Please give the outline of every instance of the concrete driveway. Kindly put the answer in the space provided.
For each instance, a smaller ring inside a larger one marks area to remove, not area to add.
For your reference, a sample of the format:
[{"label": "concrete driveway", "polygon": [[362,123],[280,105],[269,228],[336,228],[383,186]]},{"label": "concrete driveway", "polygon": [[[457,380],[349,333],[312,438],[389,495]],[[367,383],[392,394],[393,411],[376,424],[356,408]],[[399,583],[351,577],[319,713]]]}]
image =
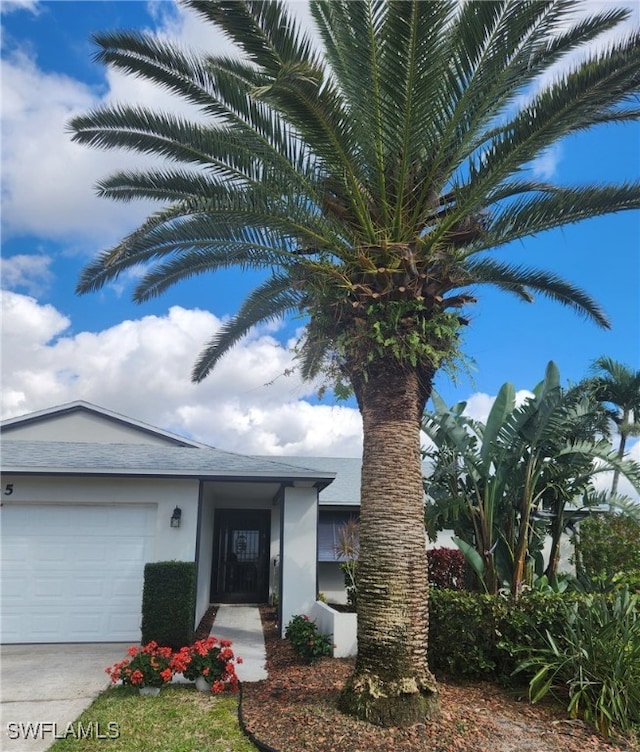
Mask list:
[{"label": "concrete driveway", "polygon": [[[53,744],[56,733],[63,736],[68,727],[109,683],[109,678],[103,669],[126,657],[127,643],[6,645],[0,646],[1,674],[0,716],[2,724],[0,742],[0,749],[6,752],[42,752]],[[109,734],[109,729],[92,729],[92,733]]]}]

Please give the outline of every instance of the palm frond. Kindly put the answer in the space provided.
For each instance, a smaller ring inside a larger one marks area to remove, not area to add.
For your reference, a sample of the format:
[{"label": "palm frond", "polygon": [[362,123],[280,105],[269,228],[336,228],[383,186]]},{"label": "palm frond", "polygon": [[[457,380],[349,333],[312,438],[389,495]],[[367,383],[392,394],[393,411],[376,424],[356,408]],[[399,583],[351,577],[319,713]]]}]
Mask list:
[{"label": "palm frond", "polygon": [[490,259],[467,261],[466,269],[473,283],[492,284],[506,291],[514,293],[527,302],[533,302],[533,297],[528,290],[533,290],[546,297],[571,308],[579,314],[591,319],[604,328],[610,328],[610,323],[604,312],[594,299],[587,295],[583,290],[551,273],[527,267],[496,262]]},{"label": "palm frond", "polygon": [[224,32],[245,55],[257,66],[272,76],[277,76],[283,63],[295,63],[306,64],[315,59],[315,51],[307,36],[294,21],[285,4],[279,0],[264,2],[260,0],[249,0],[242,2],[235,0],[219,0],[213,3],[206,0],[184,0],[184,4],[198,13]]},{"label": "palm frond", "polygon": [[485,234],[467,248],[468,255],[492,248],[496,248],[516,240],[558,227],[580,222],[588,218],[600,216],[614,212],[634,210],[640,207],[640,182],[606,186],[608,185],[567,188],[558,187],[541,195],[535,194],[515,199],[504,204],[488,222]]},{"label": "palm frond", "polygon": [[199,356],[192,373],[192,379],[197,382],[202,381],[214,367],[218,361],[257,325],[278,319],[298,309],[302,300],[301,292],[292,287],[292,279],[287,275],[275,275],[253,290],[234,317],[224,325]]}]

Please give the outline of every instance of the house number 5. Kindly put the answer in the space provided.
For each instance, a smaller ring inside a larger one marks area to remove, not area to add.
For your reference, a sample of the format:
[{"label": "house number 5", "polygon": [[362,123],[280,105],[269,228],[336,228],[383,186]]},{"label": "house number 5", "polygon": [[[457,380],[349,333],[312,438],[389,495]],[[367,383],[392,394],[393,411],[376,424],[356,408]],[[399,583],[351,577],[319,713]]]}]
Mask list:
[{"label": "house number 5", "polygon": [[14,490],[14,485],[13,483],[9,483],[5,485],[4,495],[7,496],[12,495]]}]

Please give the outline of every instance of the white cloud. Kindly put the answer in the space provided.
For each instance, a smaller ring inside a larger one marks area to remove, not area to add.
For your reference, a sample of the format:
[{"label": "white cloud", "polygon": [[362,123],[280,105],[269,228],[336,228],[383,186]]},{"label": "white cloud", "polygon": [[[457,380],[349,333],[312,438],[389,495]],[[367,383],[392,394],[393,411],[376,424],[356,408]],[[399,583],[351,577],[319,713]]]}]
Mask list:
[{"label": "white cloud", "polygon": [[39,0],[3,0],[0,3],[0,14],[4,14],[20,10],[25,10],[35,14],[39,12]]},{"label": "white cloud", "polygon": [[30,295],[36,296],[48,288],[53,278],[50,268],[51,258],[45,255],[17,254],[13,256],[0,258],[0,267],[3,289],[23,289]]},{"label": "white cloud", "polygon": [[[71,118],[105,104],[132,104],[200,117],[196,109],[162,88],[112,69],[104,69],[105,85],[96,90],[69,76],[40,69],[35,62],[33,50],[26,44],[3,58],[2,157],[3,208],[2,217],[4,235],[26,234],[93,244],[95,250],[112,244],[140,223],[157,205],[150,202],[117,203],[95,196],[95,184],[115,170],[158,163],[158,159],[121,151],[103,151],[82,146],[72,142],[67,126]],[[231,49],[229,41],[192,11],[165,1],[148,3],[157,28],[153,32],[186,48],[227,54]],[[291,2],[291,9],[307,26],[310,22],[308,4],[304,2]],[[35,8],[35,4],[26,1],[23,5]]]},{"label": "white cloud", "polygon": [[190,382],[190,370],[200,350],[222,323],[212,313],[173,306],[166,316],[148,316],[135,320],[128,320],[97,333],[84,332],[65,336],[70,321],[51,306],[41,306],[32,298],[6,291],[3,295],[3,417],[10,417],[74,400],[83,399],[146,422],[181,433],[228,450],[246,453],[358,456],[361,451],[361,421],[357,410],[348,407],[311,404],[307,399],[313,390],[295,375],[278,378],[293,365],[291,352],[270,335],[258,331],[239,344],[199,386]]},{"label": "white cloud", "polygon": [[[143,104],[185,113],[190,108],[167,92],[140,79],[111,70],[105,70],[105,86],[98,90],[68,76],[41,70],[27,51],[18,49],[3,59],[2,156],[3,205],[3,227],[5,235],[24,233],[56,238],[71,237],[103,247],[113,242],[142,221],[152,208],[152,204],[136,202],[124,205],[95,197],[94,190],[95,182],[120,167],[129,168],[148,163],[148,158],[121,152],[104,152],[72,144],[67,127],[70,118],[102,104],[117,102]],[[157,27],[155,32],[186,47],[205,49],[214,53],[227,52],[230,48],[228,41],[195,13],[175,4],[155,1],[148,4]],[[560,152],[553,150],[539,159],[534,165],[542,177],[550,177],[554,172]],[[308,3],[291,0],[290,9],[306,28],[312,29]],[[37,12],[37,4],[31,0],[18,0],[8,3],[1,4],[8,10],[22,7]],[[584,12],[588,14],[607,6],[608,2],[592,1],[584,4]],[[626,27],[631,28],[638,20],[638,3],[629,1],[625,4],[633,9],[633,17]]]},{"label": "white cloud", "polygon": [[556,173],[562,157],[562,148],[560,144],[555,144],[543,152],[539,157],[532,162],[530,166],[534,177],[544,180],[552,179]]},{"label": "white cloud", "polygon": [[66,126],[70,118],[95,106],[98,100],[87,86],[65,75],[42,72],[27,54],[18,50],[3,60],[2,156],[3,208],[3,231],[5,235],[30,234],[54,239],[72,237],[94,240],[101,245],[114,241],[146,215],[148,207],[116,204],[96,197],[94,190],[96,180],[113,170],[113,158],[110,154],[91,150],[71,142]]}]

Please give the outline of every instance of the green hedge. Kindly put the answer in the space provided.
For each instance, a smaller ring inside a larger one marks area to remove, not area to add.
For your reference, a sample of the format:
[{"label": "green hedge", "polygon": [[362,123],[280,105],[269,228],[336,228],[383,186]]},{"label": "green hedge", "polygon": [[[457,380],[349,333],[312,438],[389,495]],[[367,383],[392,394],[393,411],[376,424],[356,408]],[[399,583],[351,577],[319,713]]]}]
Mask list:
[{"label": "green hedge", "polygon": [[145,564],[142,612],[142,645],[155,640],[159,645],[171,647],[176,650],[191,643],[193,639],[195,612],[196,566],[194,562],[166,561]]},{"label": "green hedge", "polygon": [[[516,604],[507,597],[452,590],[438,590],[434,588],[430,592],[429,666],[437,674],[443,674],[453,678],[480,679],[509,683],[513,681],[511,676],[517,664],[527,656],[521,650],[530,647],[541,647],[546,629],[552,634],[560,634],[563,617],[562,605],[580,598],[580,594],[542,594],[534,591],[523,594]],[[517,681],[525,681],[529,677],[519,676]]]},{"label": "green hedge", "polygon": [[627,583],[632,591],[640,589],[640,521],[627,515],[621,514],[606,513],[592,516],[580,522],[580,533],[577,543],[576,556],[576,565],[580,575],[595,587],[608,588]]}]

